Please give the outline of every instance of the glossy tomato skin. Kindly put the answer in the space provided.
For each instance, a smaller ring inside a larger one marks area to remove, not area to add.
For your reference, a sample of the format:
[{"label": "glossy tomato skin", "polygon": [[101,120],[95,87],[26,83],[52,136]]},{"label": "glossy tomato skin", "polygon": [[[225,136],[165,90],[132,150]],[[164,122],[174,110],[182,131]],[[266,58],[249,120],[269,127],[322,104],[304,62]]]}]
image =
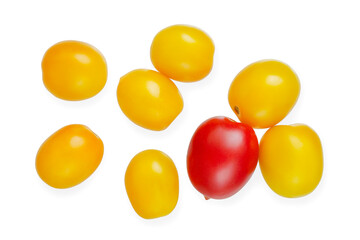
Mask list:
[{"label": "glossy tomato skin", "polygon": [[150,53],[152,62],[155,68],[160,72],[172,79],[183,82],[192,82],[201,80],[209,74],[212,68],[213,62],[213,57],[215,49],[214,45],[210,37],[203,31],[195,27],[187,25],[173,25],[162,30],[155,36],[151,46],[151,50]]},{"label": "glossy tomato skin", "polygon": [[174,120],[179,115],[183,108],[183,99],[176,85],[168,78],[162,74],[156,71],[144,69],[136,69],[124,75],[120,79],[117,90],[117,97],[119,106],[123,112],[131,121],[140,126],[150,130],[159,131],[166,129]]},{"label": "glossy tomato skin", "polygon": [[284,197],[292,198],[305,196],[313,191],[318,185],[321,179],[323,171],[323,153],[320,139],[316,132],[308,126],[304,124],[295,124],[291,125],[278,125],[271,128],[264,134],[260,142],[259,157],[259,165],[263,176],[266,182],[273,191]]},{"label": "glossy tomato skin", "polygon": [[178,200],[179,190],[179,183],[177,170],[175,165],[169,156],[159,150],[149,149],[139,153],[132,159],[127,168],[125,175],[125,185],[128,197],[134,209],[141,218],[149,219],[161,217],[167,215],[172,212],[176,205]]},{"label": "glossy tomato skin", "polygon": [[244,68],[234,79],[229,89],[228,98],[230,106],[241,122],[248,124],[255,128],[266,128],[274,126],[282,120],[291,110],[297,101],[300,91],[300,82],[295,72],[285,63],[275,60],[262,60],[251,64]]},{"label": "glossy tomato skin", "polygon": [[44,55],[42,62],[42,66],[43,82],[45,86],[52,94],[60,99],[74,101],[87,99],[93,97],[102,90],[106,83],[107,79],[107,65],[104,57],[98,49],[91,45],[85,42],[68,40],[60,42],[50,47]]},{"label": "glossy tomato skin", "polygon": [[187,158],[187,168],[189,177],[194,187],[207,198],[222,199],[230,197],[241,189],[249,179],[255,170],[258,160],[258,141],[255,132],[249,125],[236,122],[229,118],[225,117],[215,117],[207,120],[200,125],[195,132],[192,138],[188,149]]},{"label": "glossy tomato skin", "polygon": [[88,178],[97,168],[101,162],[103,156],[104,148],[102,140],[86,126],[78,124],[74,124],[63,127],[46,139],[39,149],[36,158],[36,169],[38,174],[43,181],[52,187],[61,189],[65,188],[69,188],[79,184]]}]

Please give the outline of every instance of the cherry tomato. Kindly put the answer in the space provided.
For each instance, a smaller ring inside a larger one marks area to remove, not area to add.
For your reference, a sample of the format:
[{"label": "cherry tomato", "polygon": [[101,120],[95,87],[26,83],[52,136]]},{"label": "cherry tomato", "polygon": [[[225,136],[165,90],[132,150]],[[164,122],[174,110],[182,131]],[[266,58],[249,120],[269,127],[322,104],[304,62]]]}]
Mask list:
[{"label": "cherry tomato", "polygon": [[242,70],[234,79],[230,87],[228,96],[229,104],[241,122],[246,123],[255,128],[267,128],[275,125],[281,121],[291,110],[295,104],[298,98],[300,90],[300,83],[297,76],[289,66],[281,62],[274,60],[263,60],[251,64]]},{"label": "cherry tomato", "polygon": [[258,161],[258,141],[254,131],[251,127],[246,124],[236,122],[229,118],[225,117],[215,117],[207,120],[200,125],[195,132],[192,138],[188,149],[187,160],[187,168],[189,177],[194,187],[207,198],[221,199],[229,197],[236,193],[244,186],[251,176],[255,169]]},{"label": "cherry tomato", "polygon": [[282,196],[291,198],[304,196],[312,192],[317,186],[321,180],[323,169],[323,156],[321,143],[317,134],[309,127],[303,124],[295,124],[290,126],[280,125],[270,128],[263,136],[260,143],[259,162],[262,174],[268,185],[273,191]]},{"label": "cherry tomato", "polygon": [[90,176],[98,167],[102,159],[104,148],[102,140],[86,126],[77,124],[69,125],[62,128],[50,136],[41,146],[38,151],[36,158],[36,169],[38,174],[43,181],[54,188],[67,188],[72,187],[82,182]]},{"label": "cherry tomato", "polygon": [[86,43],[78,41],[63,41],[54,45],[47,50],[43,58],[42,63],[43,82],[46,88],[56,97],[66,100],[83,100],[92,97],[101,91],[105,85],[107,78],[107,67],[105,59],[101,53],[94,47]]},{"label": "cherry tomato", "polygon": [[119,82],[117,90],[117,97],[120,108],[129,119],[138,125],[145,128],[158,131],[163,130],[168,127],[183,109],[183,102],[182,97],[177,87],[171,80],[160,73],[152,70],[139,69],[130,72],[122,77]]},{"label": "cherry tomato", "polygon": [[132,205],[137,214],[143,218],[148,219],[157,218],[167,215],[172,212],[176,205],[178,200],[179,190],[179,183],[177,170],[171,158],[164,153],[158,150],[146,150],[139,153],[132,159],[127,168],[125,175],[125,183],[127,194]]},{"label": "cherry tomato", "polygon": [[210,37],[200,29],[191,26],[183,25],[173,25],[162,30],[154,37],[151,47],[151,59],[153,64],[157,70],[172,79],[184,82],[191,82],[201,80],[209,74],[212,68],[214,51],[214,45]]}]

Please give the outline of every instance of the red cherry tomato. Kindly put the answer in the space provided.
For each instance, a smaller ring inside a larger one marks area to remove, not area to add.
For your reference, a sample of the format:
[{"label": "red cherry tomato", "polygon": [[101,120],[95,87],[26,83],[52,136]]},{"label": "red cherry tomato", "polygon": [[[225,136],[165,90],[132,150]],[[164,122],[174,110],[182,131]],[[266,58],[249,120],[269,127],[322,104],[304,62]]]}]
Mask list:
[{"label": "red cherry tomato", "polygon": [[187,168],[189,177],[194,187],[207,198],[222,199],[232,196],[242,188],[250,178],[256,167],[258,160],[259,144],[255,132],[249,125],[243,123],[239,123],[227,117],[215,117],[207,120],[198,127],[193,136],[190,143],[187,156]]}]

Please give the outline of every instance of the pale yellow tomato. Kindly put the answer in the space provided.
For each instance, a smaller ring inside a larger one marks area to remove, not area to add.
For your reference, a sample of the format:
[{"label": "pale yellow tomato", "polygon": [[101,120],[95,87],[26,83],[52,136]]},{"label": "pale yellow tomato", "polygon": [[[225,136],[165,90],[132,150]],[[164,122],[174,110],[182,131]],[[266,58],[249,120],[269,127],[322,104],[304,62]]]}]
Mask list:
[{"label": "pale yellow tomato", "polygon": [[43,82],[46,88],[56,97],[66,100],[82,100],[93,97],[103,89],[107,80],[107,67],[105,59],[98,49],[86,43],[78,41],[63,41],[54,45],[47,50],[42,61],[42,66]]},{"label": "pale yellow tomato", "polygon": [[294,71],[287,65],[279,61],[273,60],[263,60],[251,64],[244,68],[234,79],[229,89],[228,98],[230,106],[241,122],[248,124],[255,128],[266,128],[274,126],[282,120],[291,110],[295,104],[298,98],[300,90],[300,83],[298,78]]},{"label": "pale yellow tomato", "polygon": [[213,57],[215,49],[214,45],[210,37],[206,33],[199,29],[191,26],[183,25],[173,25],[162,30],[157,34],[153,40],[150,53],[152,62],[156,69],[160,72],[172,79],[184,82],[191,82],[201,80],[209,74],[212,68],[213,62]]},{"label": "pale yellow tomato", "polygon": [[103,157],[104,147],[102,140],[86,126],[77,124],[73,124],[62,128],[50,136],[41,146],[38,151],[36,158],[36,169],[38,174],[43,181],[54,188],[67,188],[72,187],[82,182],[90,176],[98,167]]},{"label": "pale yellow tomato", "polygon": [[178,200],[179,190],[179,183],[177,170],[171,158],[164,153],[158,150],[146,150],[139,153],[132,159],[127,168],[125,175],[125,185],[128,197],[134,209],[138,215],[146,219],[158,218],[167,215],[172,212],[176,205]]},{"label": "pale yellow tomato", "polygon": [[129,119],[138,125],[145,128],[158,131],[163,130],[168,127],[183,109],[183,102],[182,97],[177,87],[170,79],[158,72],[150,70],[140,69],[129,72],[120,79],[117,90],[117,97],[120,108]]},{"label": "pale yellow tomato", "polygon": [[302,124],[288,125],[281,125],[270,128],[261,139],[259,153],[259,163],[262,174],[268,185],[273,191],[282,196],[291,198],[304,196],[312,192],[317,186],[321,180],[323,169],[323,155],[321,142],[316,132],[306,125]]}]

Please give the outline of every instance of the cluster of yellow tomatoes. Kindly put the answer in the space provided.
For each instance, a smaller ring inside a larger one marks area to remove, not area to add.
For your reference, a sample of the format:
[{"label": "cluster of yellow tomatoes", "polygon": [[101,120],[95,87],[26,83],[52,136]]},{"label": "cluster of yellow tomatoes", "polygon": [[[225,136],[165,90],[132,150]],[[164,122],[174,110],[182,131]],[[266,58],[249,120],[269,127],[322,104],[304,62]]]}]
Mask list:
[{"label": "cluster of yellow tomatoes", "polygon": [[[323,162],[321,143],[316,133],[306,125],[276,126],[290,111],[296,102],[300,91],[300,84],[296,75],[288,65],[274,60],[264,60],[249,65],[236,76],[229,89],[229,104],[241,122],[253,128],[270,128],[261,139],[259,150],[259,162],[262,173],[269,186],[277,193],[286,197],[296,197],[306,195],[315,189],[321,179]],[[117,89],[117,100],[122,111],[131,121],[142,127],[157,131],[165,130],[181,112],[183,108],[183,99],[173,80],[184,82],[192,82],[201,80],[209,74],[213,66],[214,44],[210,37],[200,29],[185,25],[174,25],[161,30],[154,38],[151,47],[151,60],[157,71],[142,69],[133,70],[121,77]],[[36,169],[41,179],[50,186],[57,188],[69,188],[81,183],[95,171],[102,159],[104,148],[102,140],[86,126],[78,124],[65,126],[51,135],[39,148],[36,158]],[[107,80],[107,66],[104,56],[94,47],[86,43],[77,41],[63,41],[52,46],[45,53],[42,62],[43,81],[46,88],[55,96],[63,100],[76,101],[91,98],[101,91]],[[174,209],[178,201],[179,183],[177,170],[171,158],[159,150],[146,150],[137,154],[130,162],[125,174],[125,186],[130,201],[135,211],[143,218],[154,218],[167,215]]]}]

